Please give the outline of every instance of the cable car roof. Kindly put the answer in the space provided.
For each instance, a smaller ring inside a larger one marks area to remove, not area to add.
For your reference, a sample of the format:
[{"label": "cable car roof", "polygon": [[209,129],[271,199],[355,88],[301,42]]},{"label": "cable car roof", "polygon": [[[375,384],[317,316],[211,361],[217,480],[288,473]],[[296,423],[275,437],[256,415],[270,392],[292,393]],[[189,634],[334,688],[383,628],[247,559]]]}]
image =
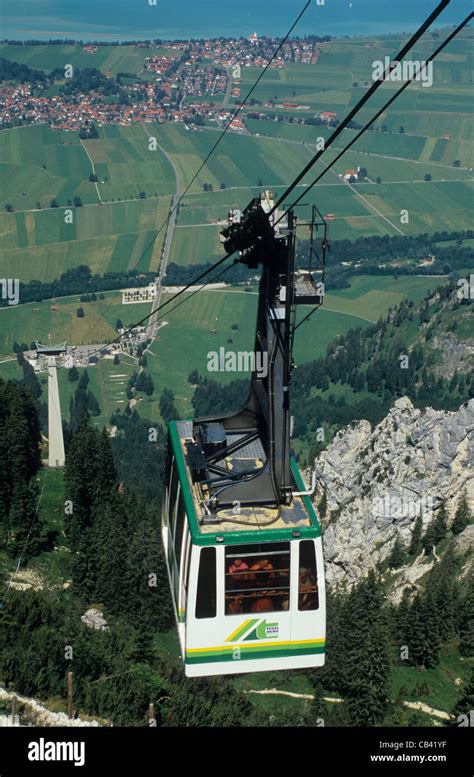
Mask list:
[{"label": "cable car roof", "polygon": [[[295,496],[290,505],[280,505],[278,509],[261,505],[242,507],[237,515],[232,508],[219,510],[219,524],[202,523],[205,512],[202,505],[202,496],[199,483],[193,483],[186,457],[185,443],[191,439],[193,434],[193,420],[170,421],[170,437],[182,490],[192,538],[194,544],[205,545],[218,543],[233,544],[247,542],[290,540],[296,538],[312,538],[320,536],[321,532],[318,520],[308,497]],[[252,467],[265,466],[265,453],[260,440],[255,440],[224,459],[223,463],[229,470],[238,473],[252,464]],[[294,460],[292,460],[292,471],[298,488],[304,491],[304,486]],[[236,440],[242,433],[235,433]]]}]

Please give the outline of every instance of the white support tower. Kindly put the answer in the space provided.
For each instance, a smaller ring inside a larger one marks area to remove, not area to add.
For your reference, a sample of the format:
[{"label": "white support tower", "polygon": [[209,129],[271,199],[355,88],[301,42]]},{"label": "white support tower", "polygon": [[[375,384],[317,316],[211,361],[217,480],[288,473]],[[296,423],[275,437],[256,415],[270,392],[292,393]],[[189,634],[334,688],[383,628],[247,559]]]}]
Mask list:
[{"label": "white support tower", "polygon": [[37,357],[44,359],[48,374],[48,430],[49,450],[48,463],[49,467],[54,468],[63,467],[65,463],[65,454],[62,423],[57,373],[58,365],[57,359],[58,355],[66,353],[66,349],[65,344],[61,346],[43,346],[37,343]]}]

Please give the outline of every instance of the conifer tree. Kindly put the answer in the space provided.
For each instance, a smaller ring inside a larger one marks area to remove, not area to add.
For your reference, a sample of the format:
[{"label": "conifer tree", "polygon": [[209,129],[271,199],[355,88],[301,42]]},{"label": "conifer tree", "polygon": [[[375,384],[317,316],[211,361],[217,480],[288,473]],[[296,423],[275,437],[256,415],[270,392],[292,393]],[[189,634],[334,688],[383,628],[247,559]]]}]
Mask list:
[{"label": "conifer tree", "polygon": [[464,492],[460,500],[456,510],[454,520],[451,527],[453,534],[458,535],[467,527],[471,519],[470,509],[468,505],[466,492]]},{"label": "conifer tree", "polygon": [[366,578],[351,592],[344,609],[345,651],[343,673],[344,694],[351,724],[355,726],[370,726],[382,723],[389,709],[389,678],[390,672],[388,627],[380,581],[372,570]]},{"label": "conifer tree", "polygon": [[422,543],[425,555],[431,554],[436,543],[435,540],[436,531],[435,530],[434,522],[431,522],[428,527],[422,539]]},{"label": "conifer tree", "polygon": [[91,528],[88,527],[83,529],[80,537],[75,545],[75,552],[72,563],[72,570],[73,590],[75,594],[88,604],[93,601],[95,597],[97,570],[96,547],[92,537]]},{"label": "conifer tree", "polygon": [[[436,625],[432,623],[431,612],[427,607],[424,599],[419,593],[414,599],[411,605],[406,623],[406,633],[405,637],[409,651],[408,655],[408,659],[411,664],[428,667],[435,665],[439,646],[439,639]],[[426,619],[430,614],[430,624],[431,630],[435,625],[435,631],[430,633]]]},{"label": "conifer tree", "polygon": [[424,636],[424,650],[422,663],[428,669],[433,668],[439,663],[440,637],[440,618],[437,599],[434,591],[428,586],[421,600],[422,610],[421,608]]},{"label": "conifer tree", "polygon": [[42,544],[46,539],[44,535],[45,529],[44,522],[38,514],[38,492],[34,485],[26,483],[17,485],[14,493],[9,518],[10,539],[6,546],[8,551],[12,556],[21,557],[22,566],[40,552]]},{"label": "conifer tree", "polygon": [[103,502],[96,503],[93,511],[91,537],[95,555],[95,568],[96,574],[94,595],[113,613],[119,614],[123,612],[127,605],[129,594],[128,588],[124,573],[124,567],[128,545],[127,522],[125,514],[123,501],[117,493],[113,498]]},{"label": "conifer tree", "polygon": [[396,569],[400,567],[404,564],[405,558],[405,550],[403,545],[399,536],[397,535],[395,542],[388,558],[388,564],[390,569]]},{"label": "conifer tree", "polygon": [[310,709],[306,719],[306,725],[315,726],[321,726],[326,724],[328,710],[324,698],[324,692],[322,683],[318,680],[313,684],[313,691],[314,699],[312,700]]},{"label": "conifer tree", "polygon": [[115,467],[114,459],[109,437],[104,427],[98,441],[97,447],[98,467],[96,481],[98,491],[105,497],[113,490],[117,482],[117,475]]},{"label": "conifer tree", "polygon": [[466,594],[461,603],[460,611],[459,624],[460,643],[459,648],[461,655],[468,657],[474,657],[474,572],[471,572],[467,584],[467,589]]},{"label": "conifer tree", "polygon": [[433,523],[433,536],[434,544],[436,545],[444,539],[446,535],[447,529],[447,515],[445,502],[443,501],[440,507],[437,515]]},{"label": "conifer tree", "polygon": [[405,640],[407,632],[407,626],[410,610],[410,600],[411,594],[409,588],[405,588],[402,595],[400,602],[394,613],[394,628],[397,640],[400,644],[400,640]]},{"label": "conifer tree", "polygon": [[408,662],[412,665],[422,664],[424,652],[424,634],[422,616],[421,595],[417,594],[413,599],[410,605],[405,622],[405,631],[404,638],[408,647]]},{"label": "conifer tree", "polygon": [[163,555],[159,528],[156,521],[146,520],[137,525],[130,539],[125,560],[125,578],[128,591],[126,609],[133,622],[141,622],[163,631],[172,626],[173,614],[167,573]]},{"label": "conifer tree", "polygon": [[99,462],[99,449],[98,434],[91,424],[89,415],[85,410],[81,417],[78,428],[73,435],[66,455],[65,472],[65,484],[66,500],[70,502],[72,512],[66,513],[65,520],[65,528],[66,536],[70,539],[73,551],[77,548],[81,536],[85,529],[91,526],[92,512],[95,500],[101,496],[100,486],[98,482]]},{"label": "conifer tree", "polygon": [[326,607],[327,621],[331,623],[331,628],[328,630],[326,644],[326,661],[324,666],[316,671],[315,675],[311,674],[312,682],[317,683],[320,679],[325,688],[338,691],[342,688],[343,684],[342,670],[344,662],[345,634],[343,627],[343,613],[345,602],[347,595],[342,593],[336,588],[335,590],[328,589],[326,593]]},{"label": "conifer tree", "polygon": [[155,656],[155,651],[153,643],[154,631],[148,622],[139,619],[134,625],[132,640],[125,654],[126,660],[132,663],[151,662]]},{"label": "conifer tree", "polygon": [[459,598],[459,587],[456,576],[456,566],[453,543],[451,543],[441,559],[433,568],[429,575],[426,585],[426,590],[434,596],[434,613],[438,621],[438,631],[443,640],[448,639],[456,634],[458,625],[460,603]]},{"label": "conifer tree", "polygon": [[10,381],[6,383],[0,378],[0,541],[10,554],[17,556],[21,555],[23,563],[38,553],[44,540],[44,525],[37,513],[38,492],[33,479],[41,466],[40,449],[40,427],[34,400],[30,391],[23,386]]},{"label": "conifer tree", "polygon": [[423,516],[419,515],[416,520],[413,530],[410,544],[409,548],[409,552],[410,556],[418,556],[421,551],[422,547],[422,517]]},{"label": "conifer tree", "polygon": [[31,392],[32,396],[36,399],[38,399],[42,393],[42,389],[35,372],[32,366],[25,360],[23,363],[23,379],[21,383],[25,388]]},{"label": "conifer tree", "polygon": [[440,635],[439,630],[439,614],[437,608],[436,598],[432,590],[428,587],[426,592],[415,597],[410,607],[406,621],[405,639],[409,650],[408,661],[413,665],[423,666],[429,668],[436,666],[439,660]]}]

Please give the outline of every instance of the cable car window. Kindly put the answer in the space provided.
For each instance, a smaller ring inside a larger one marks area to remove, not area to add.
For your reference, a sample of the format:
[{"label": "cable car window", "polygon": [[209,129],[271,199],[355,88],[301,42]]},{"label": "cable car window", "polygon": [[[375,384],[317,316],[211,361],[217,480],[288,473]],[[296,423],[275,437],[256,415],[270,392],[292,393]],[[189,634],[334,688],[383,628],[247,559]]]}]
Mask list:
[{"label": "cable car window", "polygon": [[191,541],[189,535],[189,529],[187,529],[188,538],[187,539],[187,552],[186,565],[184,581],[184,589],[188,594],[190,574],[191,556]]},{"label": "cable car window", "polygon": [[165,495],[163,503],[163,513],[162,517],[163,525],[167,527],[169,526],[169,512],[170,504],[171,484],[171,480],[174,467],[175,457],[173,456],[170,442],[168,440],[168,450],[164,482],[165,484]]},{"label": "cable car window", "polygon": [[267,543],[225,547],[225,615],[284,611],[289,610],[290,594],[290,543]]},{"label": "cable car window", "polygon": [[174,538],[175,552],[178,570],[180,566],[182,544],[183,540],[183,535],[185,516],[185,509],[183,496],[181,491],[179,498],[178,508],[176,522],[175,536]]},{"label": "cable car window", "polygon": [[216,617],[216,548],[205,547],[201,549],[199,567],[196,604],[196,618],[211,618]]},{"label": "cable car window", "polygon": [[299,545],[299,562],[298,585],[298,609],[301,611],[318,609],[319,605],[319,599],[317,583],[317,572],[315,550],[315,545],[313,541],[309,540],[302,540]]},{"label": "cable car window", "polygon": [[170,494],[168,508],[168,520],[172,535],[173,537],[174,529],[174,525],[173,520],[175,515],[176,501],[179,481],[176,463],[173,464],[172,471],[170,481]]}]

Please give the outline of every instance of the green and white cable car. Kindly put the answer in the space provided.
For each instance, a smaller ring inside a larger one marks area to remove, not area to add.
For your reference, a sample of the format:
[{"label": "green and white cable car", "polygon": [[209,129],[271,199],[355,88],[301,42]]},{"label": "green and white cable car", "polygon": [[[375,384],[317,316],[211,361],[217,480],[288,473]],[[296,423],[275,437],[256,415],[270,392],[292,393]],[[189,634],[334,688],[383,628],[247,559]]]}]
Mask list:
[{"label": "green and white cable car", "polygon": [[[292,365],[291,352],[298,300],[297,274],[294,270],[294,244],[295,220],[290,210],[286,224],[276,229],[268,214],[268,198],[251,202],[241,218],[224,230],[226,252],[240,250],[240,259],[251,267],[262,266],[255,347],[256,363],[267,367],[253,372],[249,399],[239,413],[170,423],[165,476],[162,533],[182,656],[187,677],[322,666],[325,659],[325,584],[321,528],[290,451],[289,385]],[[305,276],[304,304],[321,305],[323,293],[311,277]]]}]

